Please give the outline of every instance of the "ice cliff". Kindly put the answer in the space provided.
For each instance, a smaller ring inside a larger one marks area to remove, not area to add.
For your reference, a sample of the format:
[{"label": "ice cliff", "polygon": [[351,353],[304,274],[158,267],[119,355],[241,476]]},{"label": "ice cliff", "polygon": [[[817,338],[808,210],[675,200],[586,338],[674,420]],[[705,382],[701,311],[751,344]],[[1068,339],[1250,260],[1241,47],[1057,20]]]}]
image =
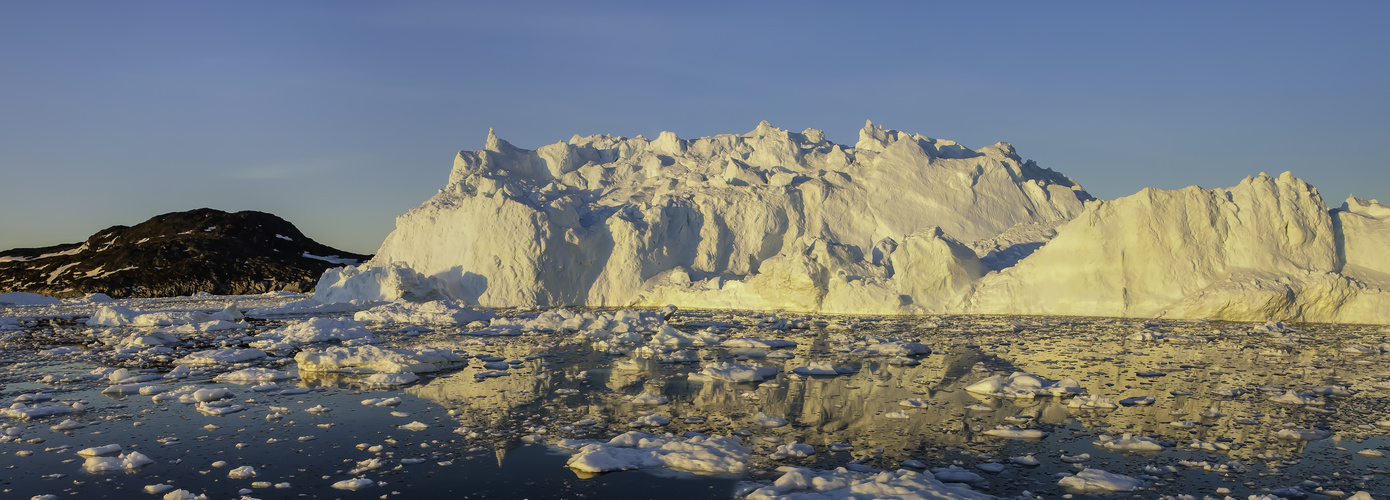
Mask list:
[{"label": "ice cliff", "polygon": [[1352,197],[1341,209],[1329,211],[1315,189],[1290,175],[1253,177],[1230,189],[1147,190],[1115,201],[1095,201],[1073,180],[1020,158],[1006,142],[974,150],[954,143],[865,124],[854,147],[830,143],[818,129],[790,132],[763,123],[751,132],[684,140],[667,131],[654,140],[594,135],[526,151],[490,134],[482,151],[459,151],[445,189],[398,219],[396,228],[368,264],[326,271],[315,293],[320,302],[450,298],[481,306],[637,305],[796,310],[842,313],[1016,313],[1309,321],[1390,322],[1390,265],[1384,257],[1390,243],[1390,208]]},{"label": "ice cliff", "polygon": [[1260,321],[1271,319],[1329,322],[1390,323],[1390,296],[1386,253],[1390,248],[1389,207],[1353,198],[1342,209],[1329,211],[1316,189],[1287,172],[1276,178],[1262,173],[1228,189],[1187,188],[1175,190],[1148,189],[1118,200],[1090,203],[1081,215],[1058,228],[1054,239],[1014,266],[980,279],[965,311],[977,313],[1002,313],[1197,318]]}]

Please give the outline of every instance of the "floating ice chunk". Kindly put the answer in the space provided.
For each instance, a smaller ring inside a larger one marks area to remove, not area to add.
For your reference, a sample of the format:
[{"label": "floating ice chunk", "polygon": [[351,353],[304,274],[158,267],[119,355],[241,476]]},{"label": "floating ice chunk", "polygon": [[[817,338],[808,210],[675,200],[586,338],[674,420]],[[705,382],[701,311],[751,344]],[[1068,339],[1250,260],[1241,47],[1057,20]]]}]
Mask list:
[{"label": "floating ice chunk", "polygon": [[154,484],[152,485],[147,485],[143,487],[143,491],[150,494],[157,494],[165,492],[169,490],[173,489],[173,486],[166,484]]},{"label": "floating ice chunk", "polygon": [[332,487],[336,489],[350,490],[355,491],[372,485],[375,481],[365,478],[354,478],[333,483]]},{"label": "floating ice chunk", "polygon": [[417,421],[413,421],[410,423],[399,426],[399,428],[407,430],[416,431],[421,431],[426,429],[429,425]]},{"label": "floating ice chunk", "polygon": [[824,363],[811,362],[807,366],[794,368],[791,370],[794,374],[805,376],[830,376],[853,373],[852,369],[841,367],[836,367],[828,363]]},{"label": "floating ice chunk", "polygon": [[768,377],[776,376],[777,368],[724,362],[714,362],[704,366],[699,373],[691,374],[689,378],[698,379],[714,379],[735,382],[752,382],[761,381]]},{"label": "floating ice chunk", "polygon": [[1112,400],[1096,395],[1083,394],[1075,397],[1068,402],[1069,408],[1094,409],[1113,409],[1118,407]]},{"label": "floating ice chunk", "polygon": [[693,334],[686,334],[679,331],[669,325],[662,325],[658,331],[650,340],[650,344],[672,346],[686,346],[690,345],[697,346],[717,345],[724,341],[723,337],[704,332],[696,332]]},{"label": "floating ice chunk", "polygon": [[379,305],[356,313],[352,319],[362,322],[410,324],[440,324],[465,325],[475,321],[486,321],[497,317],[491,310],[475,310],[453,301],[438,300],[426,302],[397,301]]},{"label": "floating ice chunk", "polygon": [[966,391],[980,395],[1026,399],[1038,396],[1059,396],[1085,393],[1076,381],[1067,377],[1054,383],[1024,372],[1015,372],[1006,378],[998,375],[987,378],[966,387]]},{"label": "floating ice chunk", "polygon": [[397,406],[403,402],[401,398],[397,397],[393,397],[391,398],[375,398],[363,400],[360,403],[365,406],[371,406],[386,407]]},{"label": "floating ice chunk", "polygon": [[667,417],[654,414],[650,414],[638,418],[633,421],[629,425],[633,427],[661,427],[669,424],[671,420]]},{"label": "floating ice chunk", "polygon": [[882,471],[854,471],[843,467],[829,471],[818,471],[798,467],[778,469],[787,471],[771,484],[750,492],[746,498],[752,500],[807,500],[859,498],[886,498],[906,500],[942,499],[965,500],[994,500],[994,496],[974,491],[964,484],[947,484],[939,480],[932,474],[903,469],[892,472]]},{"label": "floating ice chunk", "polygon": [[780,446],[768,457],[774,460],[783,460],[789,458],[803,458],[815,454],[815,450],[813,446],[803,443],[798,443],[794,440],[790,443]]},{"label": "floating ice chunk", "polygon": [[1275,434],[1276,438],[1283,440],[1311,441],[1325,439],[1332,435],[1331,431],[1319,429],[1282,429]]},{"label": "floating ice chunk", "polygon": [[982,463],[976,465],[977,468],[984,471],[992,473],[1000,473],[1006,468],[1004,464],[1000,463],[990,462]]},{"label": "floating ice chunk", "polygon": [[1014,426],[1001,425],[993,429],[983,431],[982,434],[990,436],[1012,439],[1032,440],[1041,439],[1050,434],[1048,432],[1036,429],[1021,429]]},{"label": "floating ice chunk", "polygon": [[797,346],[797,343],[793,341],[780,339],[762,339],[747,337],[742,338],[734,338],[723,341],[721,345],[728,348],[761,348],[765,349],[786,348],[793,348]]},{"label": "floating ice chunk", "polygon": [[224,348],[210,350],[198,351],[190,354],[175,362],[181,365],[200,366],[209,366],[236,363],[265,358],[267,353],[258,349]]},{"label": "floating ice chunk", "polygon": [[1362,449],[1364,450],[1357,451],[1356,454],[1364,457],[1375,458],[1384,457],[1385,453],[1379,450],[1373,449]]},{"label": "floating ice chunk", "polygon": [[105,456],[88,456],[83,464],[83,468],[89,472],[95,473],[104,472],[128,470],[135,470],[155,462],[139,452],[132,452],[113,457]]},{"label": "floating ice chunk", "polygon": [[364,385],[372,387],[381,387],[403,385],[409,384],[419,380],[419,376],[412,373],[375,373],[360,381]]},{"label": "floating ice chunk", "polygon": [[168,493],[163,496],[163,500],[205,500],[207,499],[206,495],[200,494],[195,494],[187,490],[179,489]]},{"label": "floating ice chunk", "polygon": [[123,451],[122,448],[119,444],[110,444],[108,445],[100,446],[83,449],[78,451],[77,455],[84,458],[116,455]]},{"label": "floating ice chunk", "polygon": [[769,416],[762,412],[760,412],[753,417],[754,423],[763,427],[779,427],[787,425],[788,421],[783,418]]},{"label": "floating ice chunk", "polygon": [[69,414],[79,411],[83,408],[80,403],[64,404],[36,405],[30,405],[22,403],[15,403],[8,408],[0,409],[0,416],[25,420],[49,416]]},{"label": "floating ice chunk", "polygon": [[237,412],[245,410],[244,406],[238,405],[231,401],[216,401],[212,402],[200,402],[196,404],[195,408],[201,413],[206,415],[219,416]]},{"label": "floating ice chunk", "polygon": [[907,419],[911,417],[905,412],[899,411],[893,411],[882,414],[884,418],[895,419]]},{"label": "floating ice chunk", "polygon": [[86,427],[86,424],[69,419],[66,419],[58,424],[50,426],[50,429],[57,432],[62,432],[76,429]]},{"label": "floating ice chunk", "polygon": [[1162,451],[1164,447],[1157,442],[1149,438],[1140,436],[1136,436],[1126,433],[1118,438],[1108,435],[1101,435],[1093,444],[1103,449],[1114,451],[1143,452]]},{"label": "floating ice chunk", "polygon": [[1010,459],[1013,462],[1020,465],[1029,466],[1038,466],[1041,462],[1034,457],[1032,454],[1024,456],[1014,457]]},{"label": "floating ice chunk", "polygon": [[245,384],[273,382],[273,381],[282,380],[293,378],[293,376],[287,372],[264,368],[248,368],[240,370],[221,374],[216,376],[213,380],[217,382]]},{"label": "floating ice chunk", "polygon": [[315,317],[304,321],[289,324],[281,328],[262,333],[256,336],[252,345],[256,347],[262,347],[281,344],[303,344],[336,340],[340,341],[359,340],[375,340],[375,335],[359,321],[346,319],[323,317]]},{"label": "floating ice chunk", "polygon": [[667,398],[644,391],[642,394],[633,397],[629,400],[634,404],[641,405],[663,405],[669,402]]},{"label": "floating ice chunk", "polygon": [[447,348],[427,347],[416,349],[403,348],[397,349],[387,349],[366,345],[367,346],[332,347],[320,352],[303,351],[295,355],[295,359],[301,372],[320,372],[347,371],[393,373],[408,373],[431,372],[464,363],[466,359]]},{"label": "floating ice chunk", "polygon": [[580,471],[594,473],[664,466],[676,470],[721,474],[743,474],[747,469],[748,450],[738,438],[697,436],[685,438],[668,435],[662,436],[633,431],[616,437],[607,443],[570,442],[561,444],[578,450],[567,463],[568,467]]},{"label": "floating ice chunk", "polygon": [[1079,493],[1092,494],[1134,491],[1143,487],[1143,481],[1129,476],[1088,468],[1076,474],[1065,477],[1058,481],[1059,486],[1072,493]]},{"label": "floating ice chunk", "polygon": [[256,477],[258,475],[256,470],[252,466],[246,465],[233,469],[228,472],[228,478],[233,479],[248,479]]}]

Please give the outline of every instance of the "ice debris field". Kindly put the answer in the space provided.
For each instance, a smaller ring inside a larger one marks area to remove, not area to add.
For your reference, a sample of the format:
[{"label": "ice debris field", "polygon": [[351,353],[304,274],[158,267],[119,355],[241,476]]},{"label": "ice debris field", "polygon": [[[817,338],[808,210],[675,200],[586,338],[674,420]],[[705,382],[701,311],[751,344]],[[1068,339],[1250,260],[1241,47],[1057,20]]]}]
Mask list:
[{"label": "ice debris field", "polygon": [[304,296],[282,293],[253,296],[207,296],[112,301],[100,295],[66,301],[11,294],[0,312],[0,387],[10,404],[0,411],[0,496],[7,498],[744,498],[755,499],[1159,497],[1184,498],[1386,498],[1390,423],[1389,329],[1371,326],[1029,316],[859,316],[676,309],[473,309],[453,301],[322,303]]}]

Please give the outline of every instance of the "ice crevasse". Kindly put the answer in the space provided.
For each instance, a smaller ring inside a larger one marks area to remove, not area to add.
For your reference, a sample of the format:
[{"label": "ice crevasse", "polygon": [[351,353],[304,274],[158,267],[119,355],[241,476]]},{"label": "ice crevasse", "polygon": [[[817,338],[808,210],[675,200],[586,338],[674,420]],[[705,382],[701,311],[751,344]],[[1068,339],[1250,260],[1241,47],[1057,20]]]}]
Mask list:
[{"label": "ice crevasse", "polygon": [[834,313],[1014,313],[1390,323],[1390,207],[1354,198],[1330,212],[1315,189],[1290,174],[1253,176],[1228,189],[1148,190],[1112,201],[1096,201],[1072,179],[1022,159],[1006,142],[974,150],[955,143],[866,124],[853,148],[827,141],[821,131],[788,132],[763,122],[754,131],[685,140],[665,131],[656,140],[595,135],[527,150],[513,146],[490,132],[483,150],[458,152],[446,186],[420,206],[397,218],[396,227],[369,263],[326,271],[315,290],[317,301],[451,299],[486,307],[659,306],[795,310]]}]

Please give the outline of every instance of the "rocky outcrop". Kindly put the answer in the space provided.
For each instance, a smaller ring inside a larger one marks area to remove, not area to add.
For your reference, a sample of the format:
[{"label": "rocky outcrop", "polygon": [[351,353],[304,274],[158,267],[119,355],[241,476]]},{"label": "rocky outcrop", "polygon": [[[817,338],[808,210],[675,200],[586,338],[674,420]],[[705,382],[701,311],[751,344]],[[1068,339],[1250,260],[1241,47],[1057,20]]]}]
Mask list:
[{"label": "rocky outcrop", "polygon": [[217,294],[250,294],[281,290],[305,292],[312,290],[317,278],[328,268],[359,263],[370,256],[347,253],[318,243],[303,235],[293,224],[269,213],[250,211],[229,213],[209,208],[159,215],[133,227],[115,226],[98,232],[84,242],[43,248],[16,249],[0,252],[0,292],[31,292],[59,298],[78,297],[92,293],[104,293],[114,298],[176,296],[205,292]]}]

